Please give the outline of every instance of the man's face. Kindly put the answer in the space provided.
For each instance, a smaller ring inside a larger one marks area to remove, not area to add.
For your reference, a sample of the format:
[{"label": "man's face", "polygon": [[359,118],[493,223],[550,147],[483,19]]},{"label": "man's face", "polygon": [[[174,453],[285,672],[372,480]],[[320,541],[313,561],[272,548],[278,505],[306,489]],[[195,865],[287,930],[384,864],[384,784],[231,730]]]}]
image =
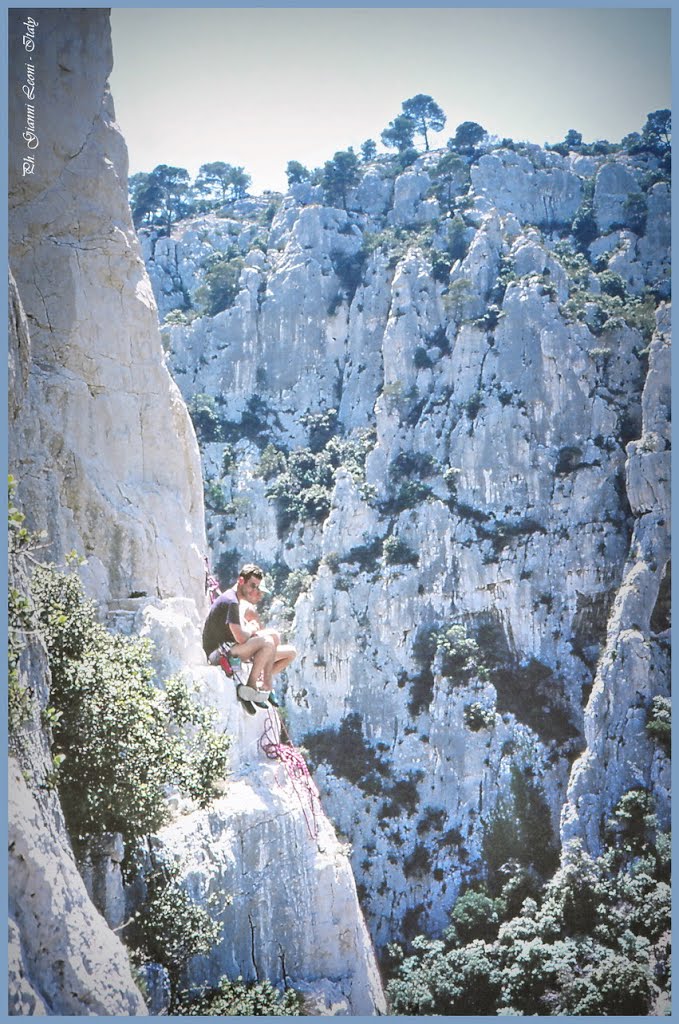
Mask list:
[{"label": "man's face", "polygon": [[263,596],[260,590],[261,580],[253,575],[246,579],[240,578],[238,591],[240,597],[251,603],[256,604],[260,601]]}]

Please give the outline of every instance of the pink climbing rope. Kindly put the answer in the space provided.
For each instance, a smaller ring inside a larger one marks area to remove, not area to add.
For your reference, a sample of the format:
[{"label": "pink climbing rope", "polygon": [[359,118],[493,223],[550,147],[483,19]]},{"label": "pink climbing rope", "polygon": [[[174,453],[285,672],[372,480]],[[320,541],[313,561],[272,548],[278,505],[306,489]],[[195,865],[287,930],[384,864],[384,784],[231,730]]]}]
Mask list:
[{"label": "pink climbing rope", "polygon": [[[302,754],[292,743],[280,717],[271,707],[267,713],[267,719],[260,741],[260,747],[267,757],[282,763],[302,808],[308,832],[312,839],[317,839],[319,830],[317,810],[320,806],[319,794]],[[205,589],[212,604],[222,592],[219,582],[210,570],[208,558],[205,556]],[[222,653],[219,663],[227,677],[240,681],[240,677],[229,660],[227,653]]]},{"label": "pink climbing rope", "polygon": [[302,754],[291,742],[281,718],[274,710],[270,709],[267,714],[267,720],[260,742],[260,747],[267,757],[281,762],[290,781],[301,806],[310,838],[317,839],[319,831],[318,812],[320,807],[319,794]]},{"label": "pink climbing rope", "polygon": [[221,593],[221,589],[220,584],[216,577],[211,573],[207,556],[204,558],[205,568],[205,590],[210,599],[211,605]]}]

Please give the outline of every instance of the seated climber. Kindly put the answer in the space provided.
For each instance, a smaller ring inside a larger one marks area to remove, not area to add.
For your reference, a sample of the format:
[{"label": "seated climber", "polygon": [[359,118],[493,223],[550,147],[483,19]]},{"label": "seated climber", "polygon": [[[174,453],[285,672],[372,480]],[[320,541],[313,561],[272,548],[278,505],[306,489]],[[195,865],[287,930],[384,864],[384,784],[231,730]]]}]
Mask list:
[{"label": "seated climber", "polygon": [[[238,687],[237,693],[248,709],[249,702],[266,707],[268,703],[279,706],[272,688],[272,676],[287,667],[297,654],[294,648],[280,643],[280,636],[276,631],[263,628],[254,608],[266,591],[262,583],[264,573],[257,565],[247,564],[240,570],[237,582],[214,601],[207,616],[203,631],[203,647],[210,664],[218,664],[220,656],[219,646],[226,643],[230,646],[230,652],[242,661],[252,663],[247,683]],[[241,615],[241,602],[246,608],[247,619]]]}]

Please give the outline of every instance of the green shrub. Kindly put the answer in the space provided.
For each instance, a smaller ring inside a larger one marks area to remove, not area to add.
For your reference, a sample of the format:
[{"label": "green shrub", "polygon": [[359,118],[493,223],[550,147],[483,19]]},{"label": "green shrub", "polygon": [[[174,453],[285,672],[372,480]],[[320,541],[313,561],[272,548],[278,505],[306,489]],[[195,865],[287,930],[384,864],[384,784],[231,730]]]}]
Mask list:
[{"label": "green shrub", "polygon": [[283,994],[274,988],[269,981],[247,983],[240,977],[233,982],[223,977],[217,986],[192,999],[185,995],[177,1010],[178,1015],[211,1017],[224,1016],[291,1016],[304,1015],[302,997],[292,989],[287,989]]},{"label": "green shrub", "polygon": [[128,943],[137,953],[136,959],[160,964],[167,969],[170,983],[170,1013],[183,1012],[178,1006],[179,988],[181,973],[194,956],[207,954],[220,938],[222,926],[213,920],[208,910],[197,905],[178,881],[179,868],[172,866],[157,869],[145,879],[147,890],[146,898],[135,916],[135,922],[128,937]]},{"label": "green shrub", "polygon": [[443,675],[453,679],[459,684],[467,682],[474,677],[487,677],[487,671],[483,664],[478,643],[473,638],[468,636],[466,628],[460,624],[454,624],[446,629],[435,632],[433,636],[436,652],[440,655],[441,670]]},{"label": "green shrub", "polygon": [[655,696],[652,700],[647,713],[646,729],[649,735],[655,739],[669,755],[671,749],[671,702],[669,698],[661,696]]},{"label": "green shrub", "polygon": [[[406,1014],[517,1016],[549,1015],[568,1016],[646,1016],[653,1012],[659,996],[669,987],[669,956],[670,894],[667,852],[670,836],[660,835],[643,856],[610,847],[596,860],[584,853],[579,843],[571,843],[563,852],[563,862],[541,895],[532,878],[513,860],[506,865],[513,873],[505,883],[500,898],[490,897],[483,888],[473,887],[457,900],[443,941],[411,935],[411,954],[407,958],[399,945],[389,947],[387,991],[393,1013]],[[517,898],[531,889],[533,897],[525,898],[517,913]],[[542,837],[525,835],[523,841],[539,843]],[[639,803],[647,809],[646,802],[636,797],[626,803]]]},{"label": "green shrub", "polygon": [[197,393],[192,396],[188,404],[188,410],[192,420],[197,437],[201,444],[205,444],[222,439],[222,430],[215,397],[202,393]]},{"label": "green shrub", "polygon": [[244,259],[232,250],[228,253],[215,252],[204,262],[204,283],[196,290],[196,299],[207,316],[215,316],[233,305],[239,292],[239,284],[241,272],[244,266]]},{"label": "green shrub", "polygon": [[464,706],[464,720],[466,727],[475,732],[485,729],[489,729],[493,727],[495,723],[495,711],[478,702],[474,702]]},{"label": "green shrub", "polygon": [[591,200],[585,200],[577,211],[571,226],[571,231],[582,251],[586,250],[589,245],[598,237],[599,231],[593,208],[593,204]]},{"label": "green shrub", "polygon": [[457,899],[450,916],[453,932],[445,937],[449,940],[453,937],[456,945],[462,945],[477,939],[491,941],[496,937],[504,909],[503,899],[490,897],[485,890],[471,888]]},{"label": "green shrub", "polygon": [[419,563],[419,556],[417,552],[413,551],[407,543],[398,539],[393,536],[389,536],[384,540],[383,551],[384,559],[386,565],[408,565],[417,566]]},{"label": "green shrub", "polygon": [[8,716],[8,730],[12,738],[30,718],[32,695],[29,689],[21,684],[19,676],[19,661],[26,644],[26,636],[34,627],[34,613],[27,582],[27,556],[37,548],[43,536],[32,533],[25,527],[25,516],[14,504],[16,481],[9,475],[8,480]]},{"label": "green shrub", "polygon": [[217,481],[204,479],[204,500],[206,508],[210,511],[218,514],[226,512],[227,505],[221,485]]},{"label": "green shrub", "polygon": [[76,843],[90,835],[119,831],[127,839],[153,833],[169,818],[164,787],[175,784],[204,807],[213,796],[213,783],[225,775],[230,739],[211,730],[211,712],[194,704],[182,680],[168,680],[165,691],[154,686],[150,641],[111,633],[97,621],[94,603],[85,598],[81,582],[75,573],[63,573],[50,566],[37,566],[33,572],[32,587],[38,621],[47,646],[52,681],[50,699],[58,719],[53,729],[54,752],[64,757],[57,780],[61,802],[71,837]]},{"label": "green shrub", "polygon": [[332,491],[338,469],[344,468],[357,483],[365,481],[365,460],[374,442],[375,432],[369,429],[358,431],[350,437],[328,436],[334,422],[335,410],[330,410],[326,413],[307,415],[306,421],[310,436],[318,450],[300,447],[286,454],[270,445],[263,453],[259,471],[269,482],[266,493],[274,501],[279,532],[282,536],[296,521],[309,520],[322,523],[330,511]]}]

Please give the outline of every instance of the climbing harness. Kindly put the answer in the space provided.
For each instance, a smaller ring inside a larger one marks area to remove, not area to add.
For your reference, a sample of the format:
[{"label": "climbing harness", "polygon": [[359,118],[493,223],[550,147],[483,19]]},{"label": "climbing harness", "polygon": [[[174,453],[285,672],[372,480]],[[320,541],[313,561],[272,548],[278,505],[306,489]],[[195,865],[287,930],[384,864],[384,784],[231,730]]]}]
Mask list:
[{"label": "climbing harness", "polygon": [[[301,751],[294,746],[280,716],[270,704],[267,708],[267,718],[259,744],[262,751],[269,759],[279,761],[282,765],[301,806],[309,835],[314,840],[318,838],[319,826],[320,796]],[[228,643],[219,646],[219,665],[227,677],[235,682],[236,686],[243,685],[240,669],[241,664],[240,659],[230,657]],[[205,592],[209,595],[211,604],[219,597],[221,590],[219,582],[210,570],[207,557],[205,557]]]}]

